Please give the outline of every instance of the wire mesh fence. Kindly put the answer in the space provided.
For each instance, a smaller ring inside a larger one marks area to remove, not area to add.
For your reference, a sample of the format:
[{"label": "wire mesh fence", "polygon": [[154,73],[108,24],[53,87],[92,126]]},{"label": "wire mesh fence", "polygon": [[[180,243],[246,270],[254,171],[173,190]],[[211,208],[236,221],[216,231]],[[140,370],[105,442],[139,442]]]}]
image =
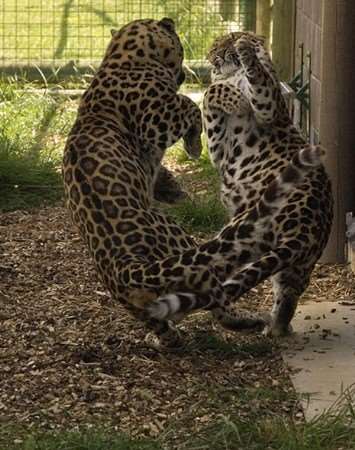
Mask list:
[{"label": "wire mesh fence", "polygon": [[2,67],[11,67],[13,72],[29,66],[44,66],[61,67],[69,63],[77,65],[97,65],[101,59],[110,36],[110,29],[119,27],[132,20],[140,18],[161,18],[165,16],[171,17],[175,22],[184,46],[186,61],[204,61],[208,49],[215,37],[227,31],[234,31],[242,29],[254,30],[256,21],[256,0],[80,0],[0,0],[0,63]]}]

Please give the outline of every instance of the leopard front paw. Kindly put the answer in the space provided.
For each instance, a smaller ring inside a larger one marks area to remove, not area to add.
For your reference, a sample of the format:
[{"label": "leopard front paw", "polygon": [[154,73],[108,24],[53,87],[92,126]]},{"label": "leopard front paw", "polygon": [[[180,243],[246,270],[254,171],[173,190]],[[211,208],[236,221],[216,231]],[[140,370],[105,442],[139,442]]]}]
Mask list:
[{"label": "leopard front paw", "polygon": [[199,127],[191,127],[190,129],[184,137],[184,148],[190,157],[194,159],[198,159],[200,156],[202,151],[201,130]]},{"label": "leopard front paw", "polygon": [[257,56],[255,46],[248,38],[247,36],[242,36],[235,45],[236,50],[241,64],[245,71],[246,75],[249,79],[253,79],[258,76],[260,69],[260,65]]},{"label": "leopard front paw", "polygon": [[242,35],[238,40],[235,45],[235,49],[241,60],[243,60],[247,58],[251,58],[255,57],[256,52],[255,51],[255,46],[246,35]]}]

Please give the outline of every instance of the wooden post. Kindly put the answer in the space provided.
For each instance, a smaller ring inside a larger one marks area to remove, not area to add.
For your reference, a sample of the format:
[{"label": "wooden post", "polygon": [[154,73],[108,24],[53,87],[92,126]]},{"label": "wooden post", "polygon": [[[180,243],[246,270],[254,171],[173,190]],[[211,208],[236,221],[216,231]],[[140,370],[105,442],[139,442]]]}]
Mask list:
[{"label": "wooden post", "polygon": [[270,50],[270,43],[271,21],[271,0],[257,0],[256,9],[256,34],[266,37],[266,45]]},{"label": "wooden post", "polygon": [[279,75],[282,80],[288,80],[292,77],[293,70],[295,27],[295,0],[274,0],[273,6],[272,19],[273,27],[271,48],[272,52],[272,57],[277,69]]},{"label": "wooden post", "polygon": [[243,29],[244,29],[248,31],[255,31],[256,27],[256,0],[239,0],[239,11],[242,18],[243,16]]},{"label": "wooden post", "polygon": [[255,31],[256,25],[256,0],[219,0],[219,10],[223,20],[226,21],[235,21],[239,13],[240,18],[239,22],[242,30]]},{"label": "wooden post", "polygon": [[235,20],[236,12],[236,1],[232,0],[220,0],[219,3],[219,10],[223,21],[233,21]]}]

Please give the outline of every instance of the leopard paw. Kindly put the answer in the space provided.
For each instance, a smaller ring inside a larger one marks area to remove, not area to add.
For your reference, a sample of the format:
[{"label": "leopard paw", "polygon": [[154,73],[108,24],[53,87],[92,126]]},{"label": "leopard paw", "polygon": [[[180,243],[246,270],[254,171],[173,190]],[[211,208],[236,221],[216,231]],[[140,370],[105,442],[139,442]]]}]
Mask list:
[{"label": "leopard paw", "polygon": [[193,159],[197,159],[200,157],[202,150],[201,132],[200,128],[191,128],[184,138],[184,148],[187,154]]},{"label": "leopard paw", "polygon": [[238,55],[243,59],[246,57],[254,57],[255,55],[255,46],[246,35],[242,35],[238,40],[235,45],[235,49]]},{"label": "leopard paw", "polygon": [[172,331],[168,332],[169,336],[162,336],[158,337],[155,333],[151,332],[146,335],[144,340],[146,345],[151,348],[160,352],[168,351],[172,352],[180,350],[185,345],[180,335],[177,331]]},{"label": "leopard paw", "polygon": [[263,335],[269,337],[274,337],[276,338],[281,337],[285,337],[293,333],[293,329],[291,325],[286,326],[267,324],[269,325],[266,325],[263,331]]}]

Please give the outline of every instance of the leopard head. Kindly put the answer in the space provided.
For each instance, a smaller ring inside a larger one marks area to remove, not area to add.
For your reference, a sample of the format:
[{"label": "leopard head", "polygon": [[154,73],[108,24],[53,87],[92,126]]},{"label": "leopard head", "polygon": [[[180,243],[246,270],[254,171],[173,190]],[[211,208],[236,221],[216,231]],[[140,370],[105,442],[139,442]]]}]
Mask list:
[{"label": "leopard head", "polygon": [[232,32],[218,38],[214,41],[207,56],[208,61],[212,64],[212,78],[227,77],[238,72],[242,69],[238,54],[235,47],[239,39],[247,37],[254,47],[257,53],[266,53],[264,46],[265,39],[261,36],[259,36],[251,32],[244,31],[242,32]]},{"label": "leopard head", "polygon": [[162,20],[144,19],[133,21],[117,31],[112,31],[112,39],[105,56],[104,60],[116,60],[119,65],[126,64],[127,68],[134,65],[142,65],[153,62],[157,63],[170,71],[178,86],[184,81],[185,77],[182,64],[184,55],[182,44],[175,30],[175,25],[172,19],[164,18]]}]

